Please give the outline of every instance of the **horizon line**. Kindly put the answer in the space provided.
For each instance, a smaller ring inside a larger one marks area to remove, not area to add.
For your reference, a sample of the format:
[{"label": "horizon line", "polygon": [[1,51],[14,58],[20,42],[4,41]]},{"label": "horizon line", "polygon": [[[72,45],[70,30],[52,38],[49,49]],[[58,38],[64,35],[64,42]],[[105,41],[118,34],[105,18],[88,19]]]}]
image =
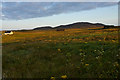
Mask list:
[{"label": "horizon line", "polygon": [[78,23],[87,23],[94,24],[98,24],[109,25],[118,26],[120,25],[111,24],[107,24],[99,22],[83,22],[85,21],[81,22],[77,21],[75,22],[74,22],[66,24],[61,24],[57,26],[54,26],[54,27],[50,25],[38,26],[34,27],[36,28],[31,28],[19,29],[0,29],[0,31],[11,30],[11,31],[14,30],[32,30],[39,27],[39,28],[42,27],[48,27],[48,26],[52,28],[53,28],[64,25],[68,25]]}]

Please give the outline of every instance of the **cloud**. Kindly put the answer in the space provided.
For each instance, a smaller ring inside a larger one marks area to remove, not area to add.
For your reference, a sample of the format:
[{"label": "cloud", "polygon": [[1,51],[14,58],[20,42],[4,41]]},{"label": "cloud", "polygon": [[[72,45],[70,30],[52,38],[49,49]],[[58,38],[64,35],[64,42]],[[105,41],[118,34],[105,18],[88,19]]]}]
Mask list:
[{"label": "cloud", "polygon": [[3,15],[2,14],[2,2],[0,0],[0,18],[1,20]]},{"label": "cloud", "polygon": [[101,7],[105,7],[112,6],[117,4],[117,2],[4,2],[2,5],[2,15],[5,15],[3,16],[2,16],[4,20],[19,20],[33,18],[44,17],[56,15],[63,13],[69,13],[82,11],[89,10]]}]

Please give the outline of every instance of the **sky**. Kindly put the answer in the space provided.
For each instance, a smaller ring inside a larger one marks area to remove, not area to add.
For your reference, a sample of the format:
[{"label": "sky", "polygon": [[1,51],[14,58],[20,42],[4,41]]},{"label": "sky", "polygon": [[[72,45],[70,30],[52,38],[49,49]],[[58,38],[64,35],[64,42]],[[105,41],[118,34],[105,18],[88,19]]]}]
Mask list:
[{"label": "sky", "polygon": [[32,29],[38,27],[50,26],[55,27],[55,26],[69,24],[77,22],[83,22],[100,23],[114,25],[118,25],[118,6],[117,2],[3,2],[2,5],[2,7],[0,7],[2,14],[0,14],[2,16],[2,20],[1,18],[0,22],[2,22],[2,29],[5,30],[28,29]]}]

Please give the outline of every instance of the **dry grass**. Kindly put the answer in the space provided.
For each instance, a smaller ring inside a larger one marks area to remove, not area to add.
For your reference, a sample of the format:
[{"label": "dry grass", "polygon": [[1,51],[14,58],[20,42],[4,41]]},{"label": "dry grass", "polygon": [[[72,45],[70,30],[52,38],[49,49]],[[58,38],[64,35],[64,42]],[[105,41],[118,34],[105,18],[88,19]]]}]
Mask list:
[{"label": "dry grass", "polygon": [[59,42],[63,41],[61,42],[72,41],[84,41],[82,42],[87,41],[111,41],[115,42],[112,40],[118,41],[118,29],[104,29],[96,30],[80,29],[67,29],[64,31],[57,31],[53,30],[49,31],[39,31],[35,30],[37,31],[20,32],[14,32],[14,35],[6,35],[8,36],[3,35],[2,38],[2,43],[20,42],[23,41],[23,42],[28,40],[30,41],[34,41],[38,40],[36,41],[52,42]]}]

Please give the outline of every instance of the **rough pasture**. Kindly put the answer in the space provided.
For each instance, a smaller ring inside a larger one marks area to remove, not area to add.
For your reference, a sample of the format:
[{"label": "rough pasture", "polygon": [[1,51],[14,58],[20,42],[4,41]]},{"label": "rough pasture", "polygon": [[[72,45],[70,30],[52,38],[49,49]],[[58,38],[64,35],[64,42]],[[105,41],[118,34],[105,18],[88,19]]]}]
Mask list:
[{"label": "rough pasture", "polygon": [[3,77],[6,78],[56,78],[66,77],[69,78],[115,78],[119,77],[120,72],[120,65],[119,60],[120,56],[118,52],[119,48],[118,41],[118,30],[117,28],[109,29],[91,29],[83,28],[81,29],[66,29],[65,31],[47,30],[48,31],[43,30],[39,30],[23,32],[14,32],[14,35],[12,35],[2,36],[3,52]]}]

